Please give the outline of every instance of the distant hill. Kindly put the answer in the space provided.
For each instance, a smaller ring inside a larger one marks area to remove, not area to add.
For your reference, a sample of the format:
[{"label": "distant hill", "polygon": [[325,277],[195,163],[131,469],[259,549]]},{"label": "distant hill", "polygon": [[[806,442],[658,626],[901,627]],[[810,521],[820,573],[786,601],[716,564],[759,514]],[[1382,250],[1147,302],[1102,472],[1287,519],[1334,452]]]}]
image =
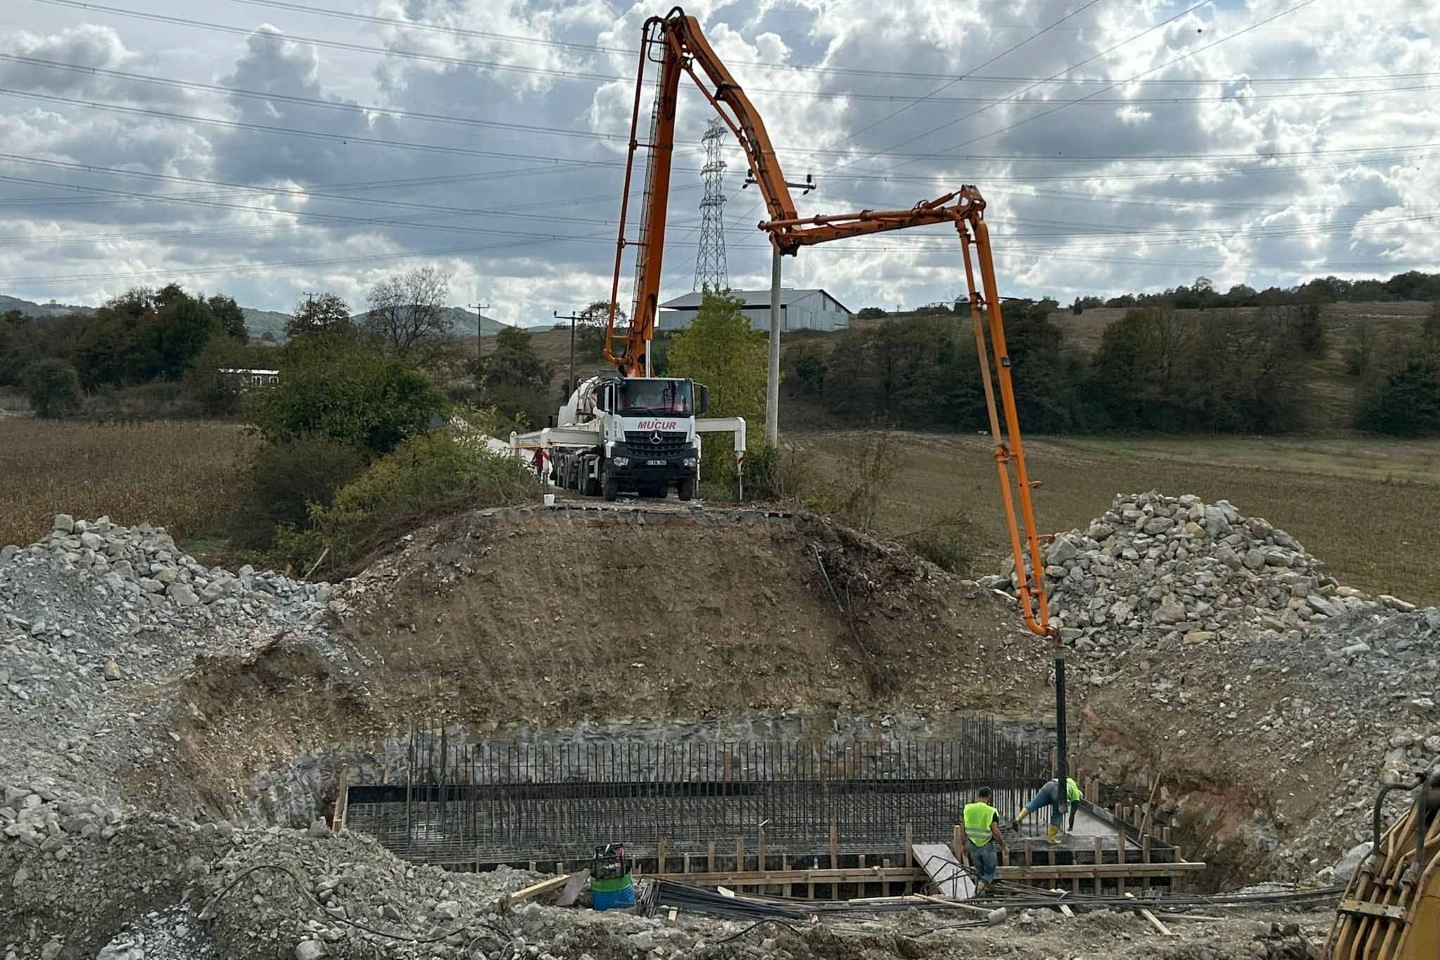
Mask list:
[{"label": "distant hill", "polygon": [[[477,324],[477,317],[474,311],[460,307],[450,307],[444,312],[452,324],[452,335],[457,338],[464,338],[475,335]],[[481,315],[480,322],[485,336],[494,336],[509,326],[486,316]],[[358,323],[365,314],[360,314],[356,318]]]},{"label": "distant hill", "polygon": [[[18,298],[0,295],[0,313],[17,310],[26,315],[38,318],[47,318],[72,313],[89,313],[96,309],[90,306],[62,304],[54,302],[42,304]],[[268,333],[277,341],[284,342],[286,325],[291,316],[286,313],[242,307],[247,328],[252,338],[258,340]],[[456,337],[463,338],[474,335],[476,328],[476,316],[474,312],[460,307],[449,307],[446,312],[453,325],[453,332]],[[486,336],[493,336],[508,326],[488,317],[482,317],[483,331]],[[365,314],[360,314],[355,317],[358,323]]]},{"label": "distant hill", "polygon": [[17,298],[0,295],[0,313],[16,310],[25,315],[38,318],[51,317],[74,313],[88,313],[93,312],[94,308],[86,306],[61,304],[53,301],[45,304],[41,304]]},{"label": "distant hill", "polygon": [[287,322],[291,319],[290,315],[274,311],[266,311],[242,307],[245,323],[252,340],[262,339],[267,332],[278,342],[282,342],[286,339],[285,331]]}]

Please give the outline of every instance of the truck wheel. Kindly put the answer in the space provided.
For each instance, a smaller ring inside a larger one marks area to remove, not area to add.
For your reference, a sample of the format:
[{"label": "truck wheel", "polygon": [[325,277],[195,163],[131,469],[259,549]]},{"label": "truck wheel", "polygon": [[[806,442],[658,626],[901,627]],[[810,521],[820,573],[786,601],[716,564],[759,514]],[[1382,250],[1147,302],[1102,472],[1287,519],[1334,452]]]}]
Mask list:
[{"label": "truck wheel", "polygon": [[695,491],[695,478],[691,477],[685,477],[680,480],[677,485],[677,492],[679,500],[684,501],[688,501],[692,499]]},{"label": "truck wheel", "polygon": [[615,501],[618,496],[618,479],[612,475],[607,470],[603,480],[603,496],[606,501]]}]

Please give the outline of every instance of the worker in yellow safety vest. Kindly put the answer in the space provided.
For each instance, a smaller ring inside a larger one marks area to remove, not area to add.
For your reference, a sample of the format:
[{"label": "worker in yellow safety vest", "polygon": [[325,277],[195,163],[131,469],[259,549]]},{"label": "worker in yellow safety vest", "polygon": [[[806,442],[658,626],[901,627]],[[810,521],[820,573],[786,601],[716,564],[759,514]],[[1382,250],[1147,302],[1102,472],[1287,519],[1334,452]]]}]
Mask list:
[{"label": "worker in yellow safety vest", "polygon": [[1000,830],[999,811],[990,804],[992,794],[990,788],[982,786],[977,792],[977,801],[965,805],[962,815],[966,838],[962,855],[978,875],[977,895],[985,893],[994,883],[998,866],[997,846],[1008,853],[1006,842]]},{"label": "worker in yellow safety vest", "polygon": [[[1058,780],[1052,779],[1045,784],[1026,805],[1024,810],[1010,823],[1013,830],[1031,814],[1048,805],[1051,809],[1051,819],[1048,835],[1048,843],[1059,844],[1061,840],[1061,825],[1064,821],[1064,809]],[[1066,778],[1065,795],[1069,808],[1069,821],[1067,829],[1073,831],[1075,818],[1081,796],[1081,792],[1074,778]]]}]

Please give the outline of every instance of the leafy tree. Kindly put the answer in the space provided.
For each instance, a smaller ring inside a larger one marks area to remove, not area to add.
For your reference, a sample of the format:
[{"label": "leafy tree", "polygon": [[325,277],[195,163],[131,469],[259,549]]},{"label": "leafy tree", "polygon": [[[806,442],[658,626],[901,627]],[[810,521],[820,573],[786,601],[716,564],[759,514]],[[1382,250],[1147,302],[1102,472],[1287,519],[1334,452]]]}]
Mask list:
[{"label": "leafy tree", "polygon": [[243,311],[232,297],[216,294],[205,301],[211,313],[215,317],[225,335],[240,343],[248,343],[250,338]]},{"label": "leafy tree", "polygon": [[21,385],[27,371],[43,354],[42,332],[32,318],[14,309],[0,315],[0,385]]},{"label": "leafy tree", "polygon": [[710,411],[714,416],[758,418],[764,415],[767,374],[767,338],[764,333],[752,330],[744,311],[742,298],[706,290],[701,305],[689,327],[674,334],[668,357],[671,376],[689,378],[708,387],[710,392]]},{"label": "leafy tree", "polygon": [[1347,372],[1352,376],[1363,377],[1370,372],[1377,342],[1377,332],[1374,324],[1360,317],[1351,329],[1345,351],[1345,363]]},{"label": "leafy tree", "polygon": [[297,303],[291,318],[286,322],[286,336],[291,339],[320,334],[347,336],[352,335],[355,331],[349,306],[344,299],[333,293],[328,292],[317,295],[307,295]]},{"label": "leafy tree", "polygon": [[323,508],[329,505],[335,492],[358,477],[366,467],[366,455],[361,451],[325,436],[305,435],[277,444],[266,444],[257,452],[250,465],[247,489],[238,509],[234,527],[235,541],[248,548],[267,549],[272,546],[276,530],[281,527],[304,528],[312,505]]},{"label": "leafy tree", "polygon": [[370,309],[361,319],[361,328],[380,343],[385,350],[402,358],[422,361],[431,358],[449,335],[453,322],[447,310],[449,275],[430,265],[387,278],[372,288],[367,297]]},{"label": "leafy tree", "polygon": [[788,381],[787,393],[792,396],[806,395],[818,397],[823,394],[828,368],[826,351],[819,343],[803,340],[786,347],[783,360],[784,381]]},{"label": "leafy tree", "polygon": [[856,317],[863,320],[882,319],[886,316],[886,311],[879,307],[872,306],[863,308],[857,312]]},{"label": "leafy tree", "polygon": [[25,390],[32,409],[42,418],[54,418],[73,414],[79,410],[81,403],[80,381],[76,369],[70,364],[60,359],[51,358],[41,360],[31,366],[25,377]]},{"label": "leafy tree", "polygon": [[[576,345],[577,357],[586,356],[594,360],[603,357],[606,330],[609,314],[610,304],[609,300],[597,300],[587,306],[576,315],[580,318],[576,322]],[[625,310],[617,305],[616,312],[616,323],[617,329],[628,326],[628,316]]]},{"label": "leafy tree", "polygon": [[153,319],[147,330],[147,339],[158,359],[160,377],[170,380],[178,380],[213,335],[222,330],[221,324],[205,301],[188,295],[177,284],[170,284],[160,290],[155,296]]},{"label": "leafy tree", "polygon": [[485,403],[494,406],[505,415],[516,420],[522,413],[527,423],[535,423],[544,418],[550,405],[549,386],[553,373],[552,366],[541,361],[535,353],[530,334],[520,328],[508,327],[498,333],[493,351],[480,359],[476,379]]},{"label": "leafy tree", "polygon": [[1293,305],[1285,310],[1285,318],[1292,330],[1300,350],[1307,358],[1318,359],[1325,357],[1328,349],[1328,334],[1322,309],[1319,303],[1310,303]]},{"label": "leafy tree", "polygon": [[1363,429],[1394,435],[1415,436],[1440,434],[1440,362],[1430,357],[1416,357],[1408,361],[1399,369],[1387,375],[1376,393],[1362,402],[1356,424]]},{"label": "leafy tree", "polygon": [[372,345],[344,337],[304,337],[285,347],[279,367],[279,383],[257,394],[251,415],[258,431],[271,443],[282,443],[313,432],[373,453],[388,453],[407,438],[426,432],[433,418],[447,410],[446,397],[423,373]]},{"label": "leafy tree", "polygon": [[1309,397],[1302,354],[1285,311],[1263,309],[1253,318],[1231,311],[1207,320],[1200,326],[1187,367],[1187,403],[1181,428],[1250,433],[1290,432],[1303,426]]},{"label": "leafy tree", "polygon": [[[668,375],[689,378],[709,389],[709,412],[716,417],[743,417],[754,423],[762,423],[766,409],[767,359],[767,334],[752,329],[743,309],[744,299],[723,292],[703,291],[701,304],[691,324],[673,335],[667,356]],[[729,483],[736,478],[731,439],[720,434],[702,438],[701,478],[706,482]]]}]

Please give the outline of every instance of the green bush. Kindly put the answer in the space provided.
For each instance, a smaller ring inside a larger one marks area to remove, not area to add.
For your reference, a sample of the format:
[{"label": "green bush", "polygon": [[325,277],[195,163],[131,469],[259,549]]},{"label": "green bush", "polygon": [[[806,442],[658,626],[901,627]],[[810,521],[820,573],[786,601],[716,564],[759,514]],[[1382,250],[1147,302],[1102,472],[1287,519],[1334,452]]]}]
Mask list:
[{"label": "green bush", "polygon": [[278,383],[256,394],[250,413],[258,432],[272,443],[280,443],[311,433],[326,435],[337,441],[374,453],[389,453],[406,440],[426,431],[434,417],[444,414],[448,406],[444,393],[418,370],[366,343],[339,336],[307,336],[288,344],[281,357]]},{"label": "green bush", "polygon": [[25,390],[32,409],[42,418],[60,417],[73,414],[79,410],[81,403],[80,381],[76,370],[70,363],[57,359],[46,359],[33,364],[25,376]]},{"label": "green bush", "polygon": [[1440,434],[1440,362],[1422,358],[1408,360],[1403,367],[1388,375],[1373,394],[1362,401],[1356,423],[1361,429],[1398,436],[1419,436]]},{"label": "green bush", "polygon": [[807,503],[815,494],[815,476],[811,461],[793,446],[775,446],[767,443],[747,452],[744,464],[744,495],[747,500],[774,501],[797,503]]},{"label": "green bush", "polygon": [[967,573],[974,554],[975,533],[973,525],[962,514],[950,520],[934,523],[921,530],[900,538],[901,542],[913,552],[948,572],[962,575]]},{"label": "green bush", "polygon": [[232,536],[237,544],[250,549],[265,550],[273,546],[277,527],[299,528],[305,526],[311,505],[328,506],[337,490],[353,481],[365,469],[366,459],[360,451],[323,436],[309,435],[292,440],[263,446],[251,461],[246,493],[238,509]]},{"label": "green bush", "polygon": [[318,572],[348,574],[362,565],[379,546],[430,520],[464,510],[516,502],[537,496],[537,478],[517,459],[490,453],[481,445],[444,432],[414,438],[376,462],[351,483],[338,491],[328,506],[313,505],[309,508],[308,526],[302,530],[283,528],[276,532],[277,547],[297,570],[305,571],[324,554]]}]

